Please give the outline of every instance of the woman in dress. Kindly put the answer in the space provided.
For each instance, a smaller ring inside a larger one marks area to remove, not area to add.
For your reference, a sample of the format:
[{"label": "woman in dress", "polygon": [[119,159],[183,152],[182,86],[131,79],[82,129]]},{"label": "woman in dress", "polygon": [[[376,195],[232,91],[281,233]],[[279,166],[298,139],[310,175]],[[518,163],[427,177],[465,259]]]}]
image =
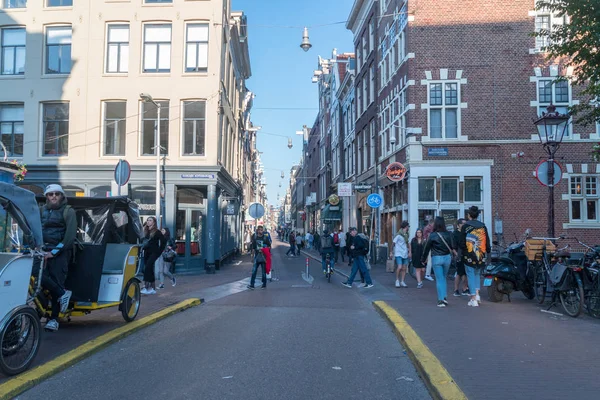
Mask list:
[{"label": "woman in dress", "polygon": [[142,294],[155,294],[156,292],[155,282],[156,278],[155,273],[155,264],[157,260],[161,255],[166,245],[163,235],[157,226],[157,221],[155,217],[149,217],[144,225],[145,242],[142,248],[144,255],[144,287],[141,291]]},{"label": "woman in dress", "polygon": [[413,266],[415,269],[415,274],[417,281],[417,288],[423,288],[423,282],[424,274],[426,266],[422,261],[422,257],[424,249],[425,243],[423,236],[423,232],[420,228],[416,231],[415,236],[411,241],[411,252],[412,258],[411,258]]}]

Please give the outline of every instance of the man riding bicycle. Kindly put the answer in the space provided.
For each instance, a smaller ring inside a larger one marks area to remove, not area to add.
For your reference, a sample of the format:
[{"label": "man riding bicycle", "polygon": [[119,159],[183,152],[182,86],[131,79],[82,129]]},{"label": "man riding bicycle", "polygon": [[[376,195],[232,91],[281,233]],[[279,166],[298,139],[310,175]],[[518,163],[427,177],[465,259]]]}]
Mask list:
[{"label": "man riding bicycle", "polygon": [[331,268],[333,271],[334,263],[334,253],[335,255],[333,235],[326,229],[321,237],[321,249],[322,263],[323,273],[326,274],[327,272],[327,257],[329,254],[329,259]]}]

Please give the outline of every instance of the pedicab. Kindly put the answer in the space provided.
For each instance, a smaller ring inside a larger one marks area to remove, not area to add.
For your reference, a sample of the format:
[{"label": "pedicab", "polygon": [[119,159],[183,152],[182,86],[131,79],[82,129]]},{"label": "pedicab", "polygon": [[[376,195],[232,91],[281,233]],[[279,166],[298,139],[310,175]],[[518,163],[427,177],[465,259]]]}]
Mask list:
[{"label": "pedicab", "polygon": [[[137,277],[140,266],[140,248],[139,243],[144,236],[137,204],[126,197],[93,198],[89,197],[72,197],[67,199],[67,204],[75,210],[77,222],[77,236],[73,249],[73,254],[65,283],[66,289],[71,290],[72,294],[67,311],[59,314],[59,319],[70,321],[72,317],[79,317],[101,309],[117,307],[125,321],[130,322],[136,318],[141,302],[140,281]],[[40,317],[50,318],[51,308],[48,294],[43,291],[33,298]],[[34,293],[36,289],[32,279],[30,294]],[[41,196],[37,198],[40,205],[45,202],[45,198]]]},{"label": "pedicab", "polygon": [[[42,228],[39,210],[33,193],[9,183],[0,182],[0,202],[4,211],[0,211],[0,225],[2,229],[0,249],[0,370],[7,375],[17,374],[27,369],[34,359],[39,349],[41,336],[41,324],[37,313],[33,306],[32,298],[40,291],[41,267],[34,281],[38,283],[28,290],[34,263],[36,259],[43,266],[44,261]],[[25,249],[25,253],[19,253],[19,249]]]}]

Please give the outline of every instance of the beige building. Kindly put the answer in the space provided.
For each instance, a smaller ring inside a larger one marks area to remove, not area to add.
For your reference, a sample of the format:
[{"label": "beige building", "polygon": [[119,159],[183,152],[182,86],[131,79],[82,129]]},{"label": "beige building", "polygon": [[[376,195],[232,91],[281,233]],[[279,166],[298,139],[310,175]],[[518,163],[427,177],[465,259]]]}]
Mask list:
[{"label": "beige building", "polygon": [[129,185],[121,189],[140,204],[141,213],[146,216],[157,214],[155,203],[157,106],[140,100],[140,92],[148,93],[160,107],[161,183],[163,225],[168,226],[177,240],[187,268],[215,265],[239,247],[238,232],[242,222],[244,182],[252,182],[252,171],[248,169],[250,135],[246,132],[252,95],[244,84],[251,74],[246,33],[246,16],[241,12],[231,12],[229,0],[0,0],[0,118],[2,141],[10,158],[22,160],[30,170],[24,184],[38,193],[49,183],[58,182],[73,196],[103,197],[116,192],[113,171],[118,159],[128,160],[132,170]]}]

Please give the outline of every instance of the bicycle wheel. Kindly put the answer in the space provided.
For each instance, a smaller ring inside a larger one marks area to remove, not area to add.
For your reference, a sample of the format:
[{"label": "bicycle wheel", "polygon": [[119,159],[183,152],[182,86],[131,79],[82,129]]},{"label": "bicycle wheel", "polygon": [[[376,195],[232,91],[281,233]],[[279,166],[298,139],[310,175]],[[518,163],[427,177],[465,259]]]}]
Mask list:
[{"label": "bicycle wheel", "polygon": [[573,276],[573,272],[571,272],[571,279],[575,280],[575,284],[567,291],[562,291],[559,293],[559,297],[564,310],[569,316],[574,317],[578,317],[581,312],[583,308],[584,298],[584,291],[583,286],[580,280],[577,280],[575,276]]},{"label": "bicycle wheel", "polygon": [[592,317],[600,319],[600,292],[596,291],[591,291],[586,298],[586,300],[587,308],[588,312]]},{"label": "bicycle wheel", "polygon": [[0,370],[7,375],[15,375],[24,371],[29,367],[38,352],[41,336],[41,325],[38,317],[36,311],[29,307],[19,310],[8,320],[2,332],[0,332]]},{"label": "bicycle wheel", "polygon": [[543,304],[545,300],[547,289],[547,275],[542,265],[539,264],[534,267],[534,287],[535,297],[539,304]]}]

